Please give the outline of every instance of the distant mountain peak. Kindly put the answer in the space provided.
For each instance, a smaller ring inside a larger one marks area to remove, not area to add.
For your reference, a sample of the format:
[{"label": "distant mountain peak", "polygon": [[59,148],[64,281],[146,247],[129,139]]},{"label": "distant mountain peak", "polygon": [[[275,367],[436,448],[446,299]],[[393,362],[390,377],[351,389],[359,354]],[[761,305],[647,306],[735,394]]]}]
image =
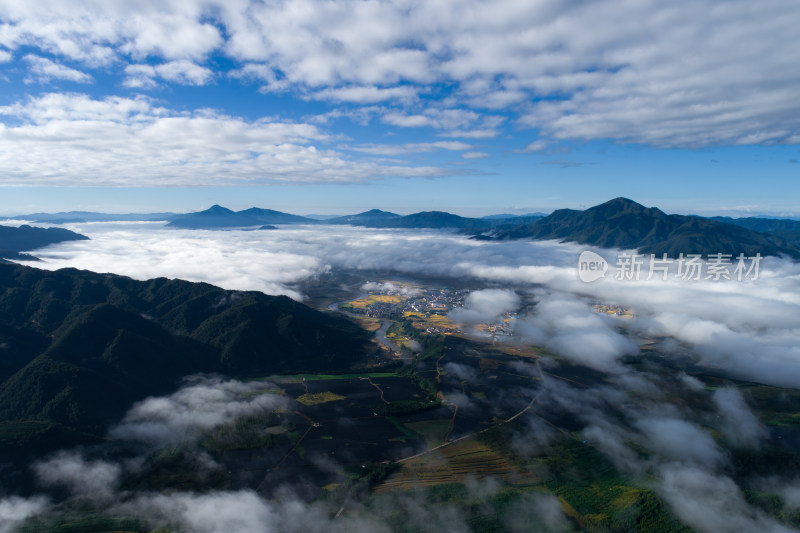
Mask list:
[{"label": "distant mountain peak", "polygon": [[589,209],[595,209],[599,210],[608,209],[632,211],[642,211],[649,208],[645,206],[625,197],[618,197],[593,207]]},{"label": "distant mountain peak", "polygon": [[371,209],[371,210],[358,214],[361,215],[369,215],[373,216],[378,215],[378,216],[383,215],[400,216],[390,212],[377,209]]},{"label": "distant mountain peak", "polygon": [[211,214],[215,215],[228,214],[232,214],[235,212],[225,207],[215,204],[206,210],[196,214]]},{"label": "distant mountain peak", "polygon": [[762,229],[758,223],[746,223],[740,227],[717,220],[683,215],[668,215],[656,207],[646,207],[627,198],[619,197],[582,211],[564,209],[556,210],[549,216],[531,224],[509,225],[497,230],[492,236],[499,239],[520,238],[553,239],[603,247],[635,249],[643,253],[666,254],[673,258],[682,253],[697,253],[701,254],[726,253],[735,257],[737,253],[771,255],[785,255],[800,259],[800,250],[791,246],[794,238],[793,228],[783,226],[775,228],[789,244],[777,238],[743,227],[749,225]]}]

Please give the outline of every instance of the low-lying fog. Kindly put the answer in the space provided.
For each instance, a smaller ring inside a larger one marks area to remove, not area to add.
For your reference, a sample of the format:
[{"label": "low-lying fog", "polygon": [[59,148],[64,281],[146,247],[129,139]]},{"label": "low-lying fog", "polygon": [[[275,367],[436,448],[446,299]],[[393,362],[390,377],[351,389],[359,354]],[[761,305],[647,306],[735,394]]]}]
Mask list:
[{"label": "low-lying fog", "polygon": [[[727,473],[728,449],[759,449],[769,436],[737,388],[722,388],[713,393],[703,413],[675,405],[669,398],[704,390],[702,382],[677,372],[669,386],[646,372],[632,372],[620,359],[637,352],[641,341],[662,336],[672,337],[676,353],[690,349],[704,365],[723,370],[731,376],[782,387],[800,388],[800,264],[777,258],[763,259],[757,280],[661,280],[617,281],[612,277],[589,284],[579,281],[577,267],[578,255],[588,247],[547,241],[476,242],[462,235],[430,230],[381,230],[335,226],[290,226],[268,231],[201,231],[168,229],[157,223],[131,224],[75,224],[67,227],[91,237],[89,241],[67,242],[34,253],[43,260],[30,266],[51,269],[70,267],[121,274],[140,279],[164,276],[212,283],[225,288],[255,290],[303,299],[299,283],[315,275],[337,269],[376,270],[486,282],[486,288],[474,291],[450,317],[468,323],[517,311],[523,300],[537,303],[514,322],[515,338],[538,344],[576,363],[607,372],[611,377],[605,384],[581,390],[561,381],[543,380],[536,396],[538,407],[565,410],[584,424],[584,435],[624,473],[655,489],[680,519],[699,531],[789,531],[745,501],[741,487]],[[265,501],[252,492],[146,494],[115,496],[115,480],[129,466],[88,460],[75,450],[45,459],[32,468],[43,486],[64,485],[78,497],[124,499],[117,510],[163,516],[191,531],[383,531],[380,508],[365,514],[353,513],[335,522],[320,507],[289,496],[280,504]],[[189,420],[215,421],[218,414],[248,408],[250,404],[225,406],[227,392],[243,385],[232,382],[202,382],[166,398],[137,404],[115,431],[119,434],[143,434],[152,440],[168,441],[173,427]],[[432,508],[411,494],[391,504],[407,510],[410,523],[425,531],[468,530],[454,509]],[[569,526],[555,497],[535,494],[517,517],[528,517],[510,530],[528,527],[533,520],[559,531]],[[22,518],[44,511],[50,504],[46,497],[22,498],[0,497],[0,532],[10,531]],[[800,507],[800,484],[789,472],[786,478],[762,480],[790,506]],[[531,432],[519,448],[542,449],[553,433],[532,417],[520,420]],[[619,305],[632,311],[632,317],[624,318],[596,312],[592,304]],[[213,390],[214,405],[195,403],[199,386]],[[153,425],[154,407],[167,405],[172,415]],[[468,488],[475,493],[496,491],[489,481]],[[595,250],[613,263],[617,250]],[[640,402],[632,404],[624,399],[629,391],[635,391]],[[638,450],[650,450],[646,460]],[[620,416],[607,415],[615,408]]]},{"label": "low-lying fog", "polygon": [[[227,289],[256,290],[271,294],[284,294],[301,301],[304,296],[296,284],[331,269],[381,270],[474,280],[532,291],[538,303],[533,314],[517,322],[518,333],[580,363],[604,370],[613,367],[617,358],[636,348],[616,331],[620,321],[603,317],[592,311],[590,303],[614,304],[633,309],[634,318],[624,323],[629,333],[647,337],[665,335],[692,346],[708,365],[725,368],[734,375],[774,385],[800,387],[800,264],[771,257],[760,261],[758,279],[689,281],[673,278],[662,281],[660,273],[648,281],[645,270],[639,280],[617,281],[613,275],[589,284],[578,279],[578,256],[587,246],[549,241],[476,241],[454,233],[431,230],[368,229],[345,226],[284,226],[277,230],[247,231],[170,230],[159,223],[89,224],[65,226],[92,239],[54,245],[34,254],[43,260],[29,265],[49,269],[72,267],[145,279],[162,276],[212,283]],[[617,251],[596,249],[614,266]]]}]

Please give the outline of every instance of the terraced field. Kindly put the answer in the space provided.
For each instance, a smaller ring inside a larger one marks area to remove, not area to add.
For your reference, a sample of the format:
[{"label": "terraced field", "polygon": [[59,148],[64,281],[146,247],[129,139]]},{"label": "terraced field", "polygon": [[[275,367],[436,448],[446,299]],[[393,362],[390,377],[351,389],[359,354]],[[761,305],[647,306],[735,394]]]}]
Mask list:
[{"label": "terraced field", "polygon": [[430,452],[402,463],[402,468],[374,489],[377,494],[398,490],[408,490],[438,485],[463,482],[469,477],[475,478],[492,477],[518,486],[529,485],[539,485],[542,481],[533,473],[520,469],[486,446],[470,438]]}]

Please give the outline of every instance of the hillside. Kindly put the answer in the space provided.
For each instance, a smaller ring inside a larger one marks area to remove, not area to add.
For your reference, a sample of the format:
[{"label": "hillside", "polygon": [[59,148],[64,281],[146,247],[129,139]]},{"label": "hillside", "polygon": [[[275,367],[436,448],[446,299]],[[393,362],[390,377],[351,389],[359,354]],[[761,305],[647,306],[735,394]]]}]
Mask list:
[{"label": "hillside", "polygon": [[318,221],[304,217],[268,209],[252,208],[236,212],[218,205],[203,211],[174,216],[166,226],[189,229],[221,229],[279,224],[305,224],[318,223]]},{"label": "hillside", "polygon": [[323,221],[327,224],[343,224],[362,225],[372,223],[384,222],[388,220],[402,218],[402,216],[391,212],[383,211],[379,209],[374,209],[354,215],[350,215],[332,218]]},{"label": "hillside", "polygon": [[515,239],[519,238],[554,239],[602,247],[636,249],[643,253],[665,254],[674,258],[681,254],[703,254],[723,253],[735,255],[741,254],[784,255],[800,259],[800,250],[785,244],[782,239],[739,226],[695,216],[669,215],[656,208],[648,208],[625,198],[618,198],[583,211],[561,209],[542,219],[531,223],[515,225],[504,225],[487,234],[496,239]]},{"label": "hillside", "polygon": [[463,217],[449,213],[440,211],[427,211],[399,217],[380,220],[372,220],[361,223],[352,223],[355,225],[362,225],[367,227],[380,228],[403,228],[412,229],[417,228],[478,230],[484,228],[488,228],[493,225],[490,221],[486,220]]},{"label": "hillside", "polygon": [[712,219],[723,223],[737,225],[757,232],[771,235],[781,239],[785,240],[788,245],[796,248],[800,248],[800,220],[751,217],[736,218],[726,217],[712,217]]},{"label": "hillside", "polygon": [[71,240],[88,240],[88,237],[62,228],[41,228],[25,225],[18,227],[0,226],[0,261],[4,258],[12,259],[16,258],[30,260],[35,258],[19,253],[40,248],[48,245]]},{"label": "hillside", "polygon": [[[0,425],[36,421],[74,434],[102,435],[108,423],[119,418],[134,401],[173,390],[183,376],[196,373],[220,373],[237,376],[269,375],[278,372],[346,369],[365,355],[366,333],[349,321],[316,311],[286,297],[267,296],[261,293],[228,291],[206,284],[160,278],[143,282],[122,277],[69,269],[52,272],[8,264],[0,265]],[[2,440],[8,432],[0,431],[0,451],[11,453],[31,444],[24,439]]]}]

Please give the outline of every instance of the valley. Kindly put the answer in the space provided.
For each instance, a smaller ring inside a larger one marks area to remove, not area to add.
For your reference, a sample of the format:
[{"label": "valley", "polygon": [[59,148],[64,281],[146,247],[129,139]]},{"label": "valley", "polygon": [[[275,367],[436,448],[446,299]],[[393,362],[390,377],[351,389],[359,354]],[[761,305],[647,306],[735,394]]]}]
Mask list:
[{"label": "valley", "polygon": [[[113,437],[82,449],[85,461],[142,462],[135,472],[123,473],[115,497],[124,502],[141,493],[202,493],[254,491],[267,501],[303,500],[341,524],[373,517],[402,530],[403,519],[396,502],[410,498],[430,510],[457,508],[470,530],[505,531],[514,509],[553,497],[564,514],[555,530],[625,531],[636,525],[649,531],[689,531],[671,511],[663,492],[646,480],[662,468],[656,445],[642,441],[627,465],[607,455],[608,437],[598,433],[598,422],[624,430],[641,431],[641,405],[658,410],[680,409],[693,423],[708,427],[732,459],[727,474],[751,489],[743,495],[749,503],[791,526],[800,526],[800,515],[786,511],[757,481],[800,466],[796,445],[800,443],[800,396],[793,391],[733,380],[697,366],[691,357],[680,364],[659,352],[658,342],[644,345],[639,353],[624,359],[626,372],[613,374],[574,364],[545,349],[497,332],[514,316],[502,316],[497,323],[474,324],[467,328],[449,321],[448,314],[464,305],[467,289],[385,277],[355,285],[350,291],[351,298],[334,305],[320,300],[321,310],[333,306],[374,332],[384,328],[386,343],[375,337],[376,355],[358,361],[348,370],[241,376],[247,385],[230,400],[251,403],[264,399],[266,406],[159,444]],[[767,432],[764,449],[747,451],[719,431],[712,415],[714,391],[731,386],[751,398]],[[72,523],[94,524],[100,530],[150,531],[152,519],[97,510],[77,516],[71,511],[31,521],[21,531],[71,532]],[[596,313],[625,315],[629,310],[597,304]],[[354,275],[349,273],[336,280],[337,287]],[[520,309],[536,303],[521,301]]]}]

